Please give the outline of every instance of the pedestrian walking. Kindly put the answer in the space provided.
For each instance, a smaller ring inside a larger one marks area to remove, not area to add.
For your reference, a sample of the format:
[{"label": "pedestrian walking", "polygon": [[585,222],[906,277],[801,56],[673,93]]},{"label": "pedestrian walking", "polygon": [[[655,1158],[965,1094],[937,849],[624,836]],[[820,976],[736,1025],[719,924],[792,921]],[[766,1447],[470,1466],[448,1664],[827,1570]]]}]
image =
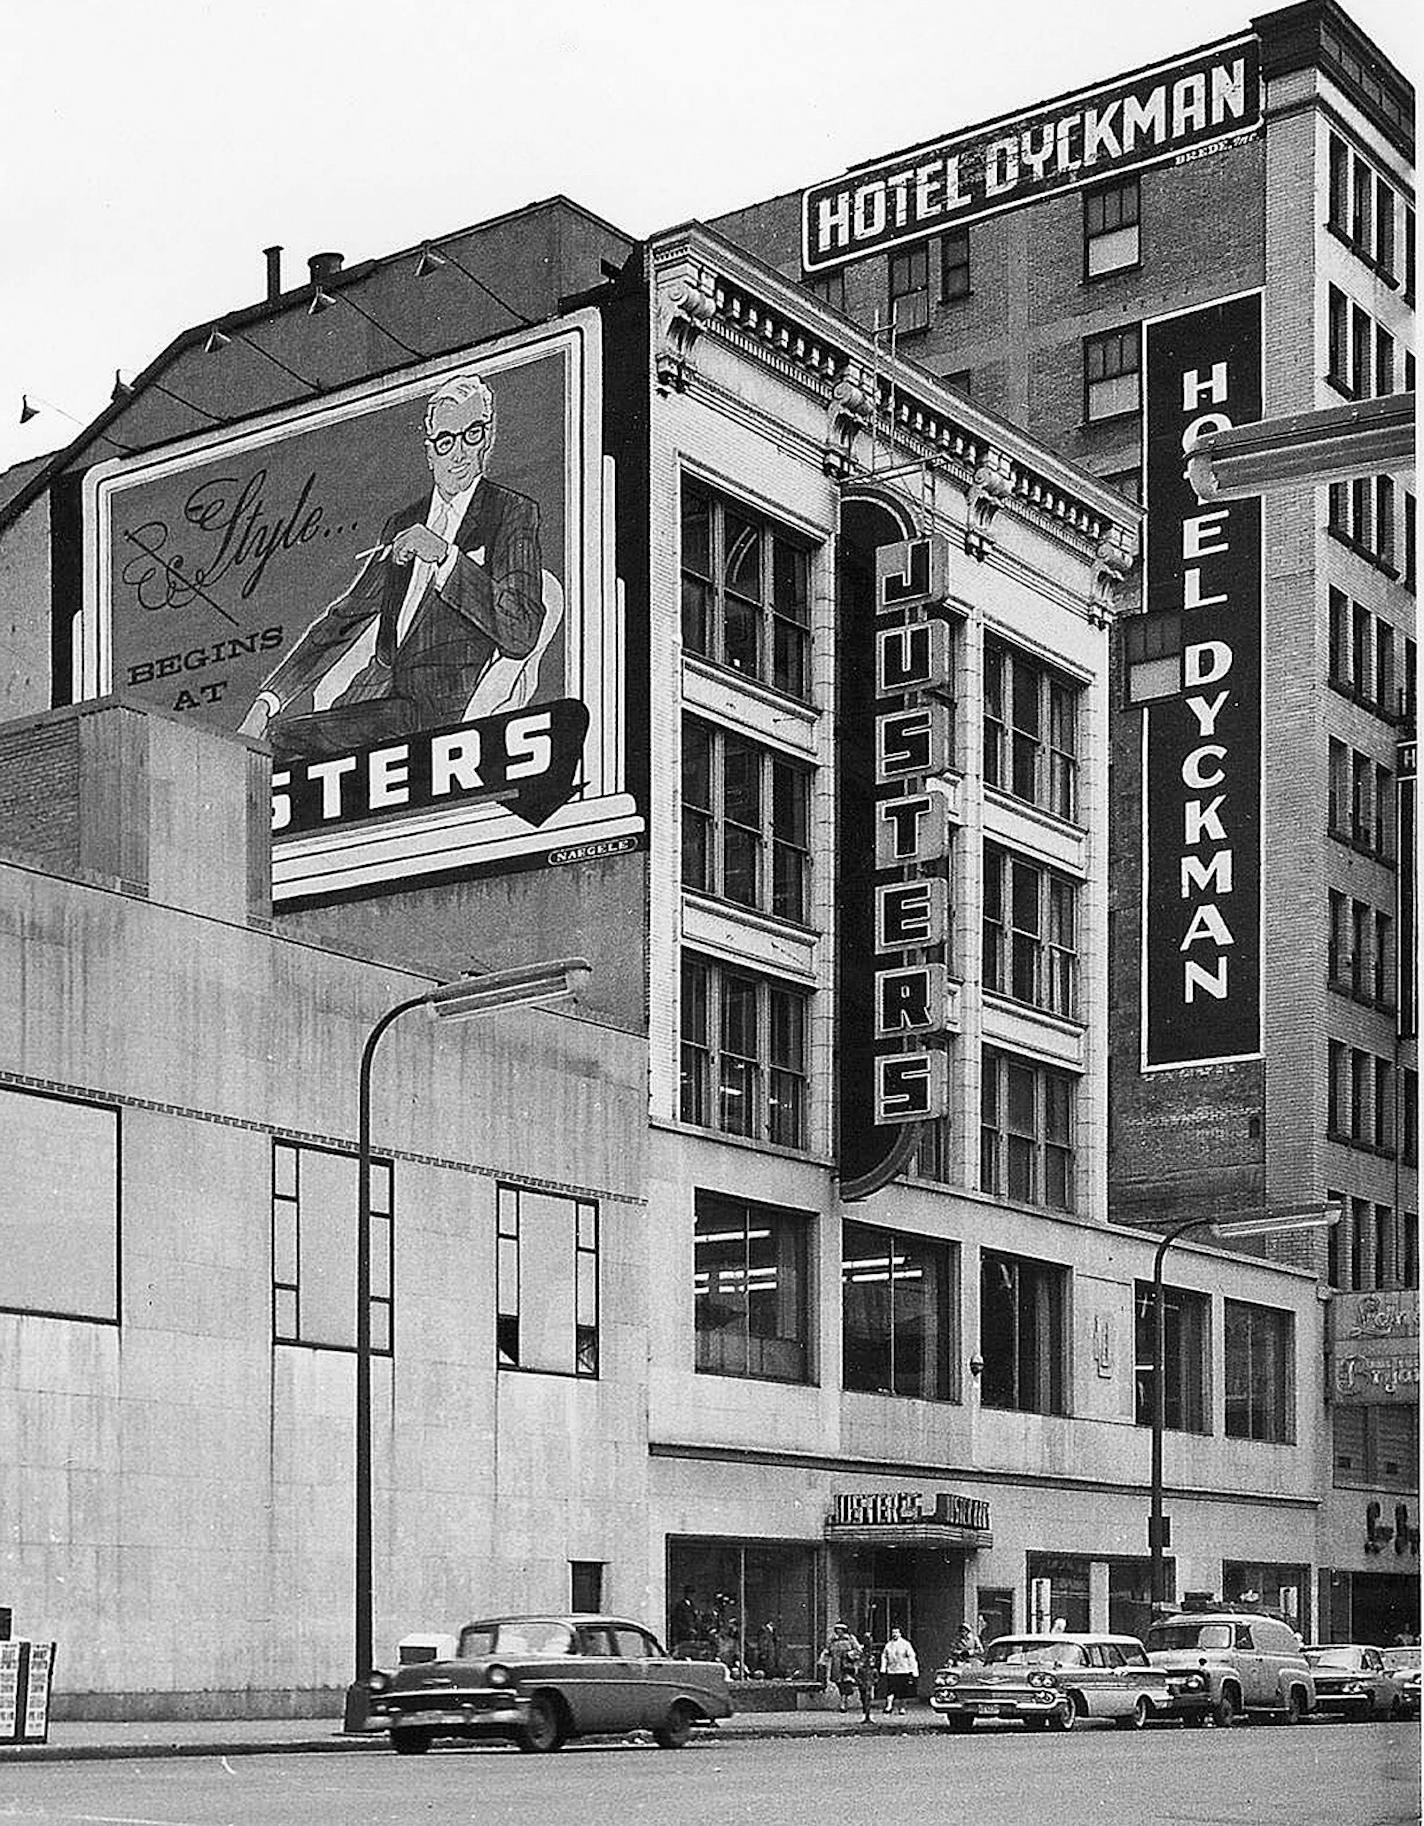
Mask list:
[{"label": "pedestrian walking", "polygon": [[881,1657],[881,1671],[885,1679],[886,1690],[884,1712],[887,1717],[897,1712],[905,1716],[907,1699],[915,1693],[919,1672],[918,1657],[912,1644],[897,1627],[892,1627]]},{"label": "pedestrian walking", "polygon": [[835,1688],[838,1695],[838,1711],[845,1712],[849,1698],[858,1691],[857,1676],[863,1653],[861,1644],[843,1621],[837,1621],[834,1626],[820,1658],[827,1684]]},{"label": "pedestrian walking", "polygon": [[856,1673],[856,1688],[862,1709],[863,1721],[868,1724],[871,1720],[872,1706],[875,1692],[877,1659],[872,1642],[868,1638],[863,1645]]}]

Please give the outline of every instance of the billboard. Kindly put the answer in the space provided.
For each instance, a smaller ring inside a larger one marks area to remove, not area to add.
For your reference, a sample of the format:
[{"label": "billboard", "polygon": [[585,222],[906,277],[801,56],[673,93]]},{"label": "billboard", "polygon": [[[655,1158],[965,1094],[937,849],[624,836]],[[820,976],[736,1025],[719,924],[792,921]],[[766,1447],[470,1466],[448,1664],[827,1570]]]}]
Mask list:
[{"label": "billboard", "polygon": [[644,826],[624,782],[622,605],[613,560],[613,464],[602,455],[600,318],[591,310],[250,422],[88,471],[85,486],[85,592],[75,679],[77,698],[119,691],[147,698],[170,712],[268,740],[273,750],[274,897],[280,901],[345,892],[428,872],[512,867],[638,845]]},{"label": "billboard", "polygon": [[1258,421],[1261,415],[1261,297],[1253,292],[1149,322],[1144,327],[1144,404],[1145,608],[1160,635],[1150,688],[1141,694],[1144,864],[1142,971],[1142,1065],[1148,1070],[1258,1057],[1261,1049],[1262,852],[1262,549],[1260,500],[1253,498],[1202,504],[1185,476],[1185,448],[1199,432]]},{"label": "billboard", "polygon": [[1154,163],[1196,156],[1230,137],[1256,130],[1263,119],[1259,42],[1252,36],[1199,51],[939,141],[930,142],[813,187],[803,195],[803,267],[808,274],[953,229],[1054,193],[1133,172]]}]

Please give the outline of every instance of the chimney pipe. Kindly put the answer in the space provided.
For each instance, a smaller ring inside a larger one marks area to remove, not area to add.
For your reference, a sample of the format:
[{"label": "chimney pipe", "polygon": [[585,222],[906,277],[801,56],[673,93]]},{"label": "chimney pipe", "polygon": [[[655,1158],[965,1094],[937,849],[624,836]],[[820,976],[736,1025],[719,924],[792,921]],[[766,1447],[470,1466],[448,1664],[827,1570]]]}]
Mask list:
[{"label": "chimney pipe", "polygon": [[338,274],[342,269],[344,256],[339,252],[320,252],[310,256],[308,261],[311,283],[318,286]]},{"label": "chimney pipe", "polygon": [[282,246],[278,244],[266,247],[263,251],[266,263],[266,301],[270,303],[277,300],[281,293],[281,264]]}]

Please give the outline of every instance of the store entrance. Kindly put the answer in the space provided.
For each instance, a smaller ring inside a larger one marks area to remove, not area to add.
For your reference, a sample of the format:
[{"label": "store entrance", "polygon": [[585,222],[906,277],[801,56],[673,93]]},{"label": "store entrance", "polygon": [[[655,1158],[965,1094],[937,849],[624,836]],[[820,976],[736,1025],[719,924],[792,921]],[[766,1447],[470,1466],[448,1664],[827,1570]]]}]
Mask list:
[{"label": "store entrance", "polygon": [[914,1625],[910,1591],[905,1588],[868,1588],[860,1594],[854,1626],[862,1642],[868,1641],[880,1647],[887,1641],[891,1627],[898,1627],[905,1636],[914,1641]]}]

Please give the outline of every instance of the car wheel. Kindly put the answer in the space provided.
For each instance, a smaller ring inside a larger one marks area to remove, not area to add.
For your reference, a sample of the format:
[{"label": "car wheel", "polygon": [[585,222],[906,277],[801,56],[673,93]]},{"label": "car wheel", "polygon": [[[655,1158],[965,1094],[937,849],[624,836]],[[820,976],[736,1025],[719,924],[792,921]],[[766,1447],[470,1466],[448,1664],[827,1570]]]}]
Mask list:
[{"label": "car wheel", "polygon": [[1236,1722],[1239,1712],[1237,1697],[1233,1689],[1228,1688],[1223,1690],[1204,1718],[1203,1722],[1209,1722],[1222,1729],[1231,1728]]},{"label": "car wheel", "polygon": [[679,1700],[670,1707],[665,1724],[653,1731],[654,1741],[663,1749],[681,1749],[689,1742],[698,1715],[689,1703]]},{"label": "car wheel", "polygon": [[972,1715],[966,1714],[950,1714],[945,1719],[946,1727],[955,1734],[966,1734],[972,1731],[974,1727],[974,1719]]},{"label": "car wheel", "polygon": [[1076,1728],[1081,1712],[1080,1703],[1076,1694],[1070,1691],[1063,1694],[1061,1709],[1051,1715],[1047,1722],[1050,1728],[1062,1732],[1069,1732]]},{"label": "car wheel", "polygon": [[1293,1686],[1289,1691],[1285,1710],[1281,1717],[1281,1722],[1289,1727],[1300,1724],[1304,1715],[1304,1708],[1301,1690]]},{"label": "car wheel", "polygon": [[430,1748],[433,1734],[425,1729],[391,1729],[390,1738],[392,1748],[397,1755],[424,1755]]},{"label": "car wheel", "polygon": [[522,1750],[533,1753],[550,1753],[560,1749],[564,1740],[563,1724],[556,1702],[545,1695],[535,1695],[530,1701],[518,1741]]},{"label": "car wheel", "polygon": [[1147,1725],[1151,1710],[1149,1702],[1145,1695],[1139,1695],[1131,1711],[1117,1720],[1118,1728],[1126,1730],[1142,1730]]}]

